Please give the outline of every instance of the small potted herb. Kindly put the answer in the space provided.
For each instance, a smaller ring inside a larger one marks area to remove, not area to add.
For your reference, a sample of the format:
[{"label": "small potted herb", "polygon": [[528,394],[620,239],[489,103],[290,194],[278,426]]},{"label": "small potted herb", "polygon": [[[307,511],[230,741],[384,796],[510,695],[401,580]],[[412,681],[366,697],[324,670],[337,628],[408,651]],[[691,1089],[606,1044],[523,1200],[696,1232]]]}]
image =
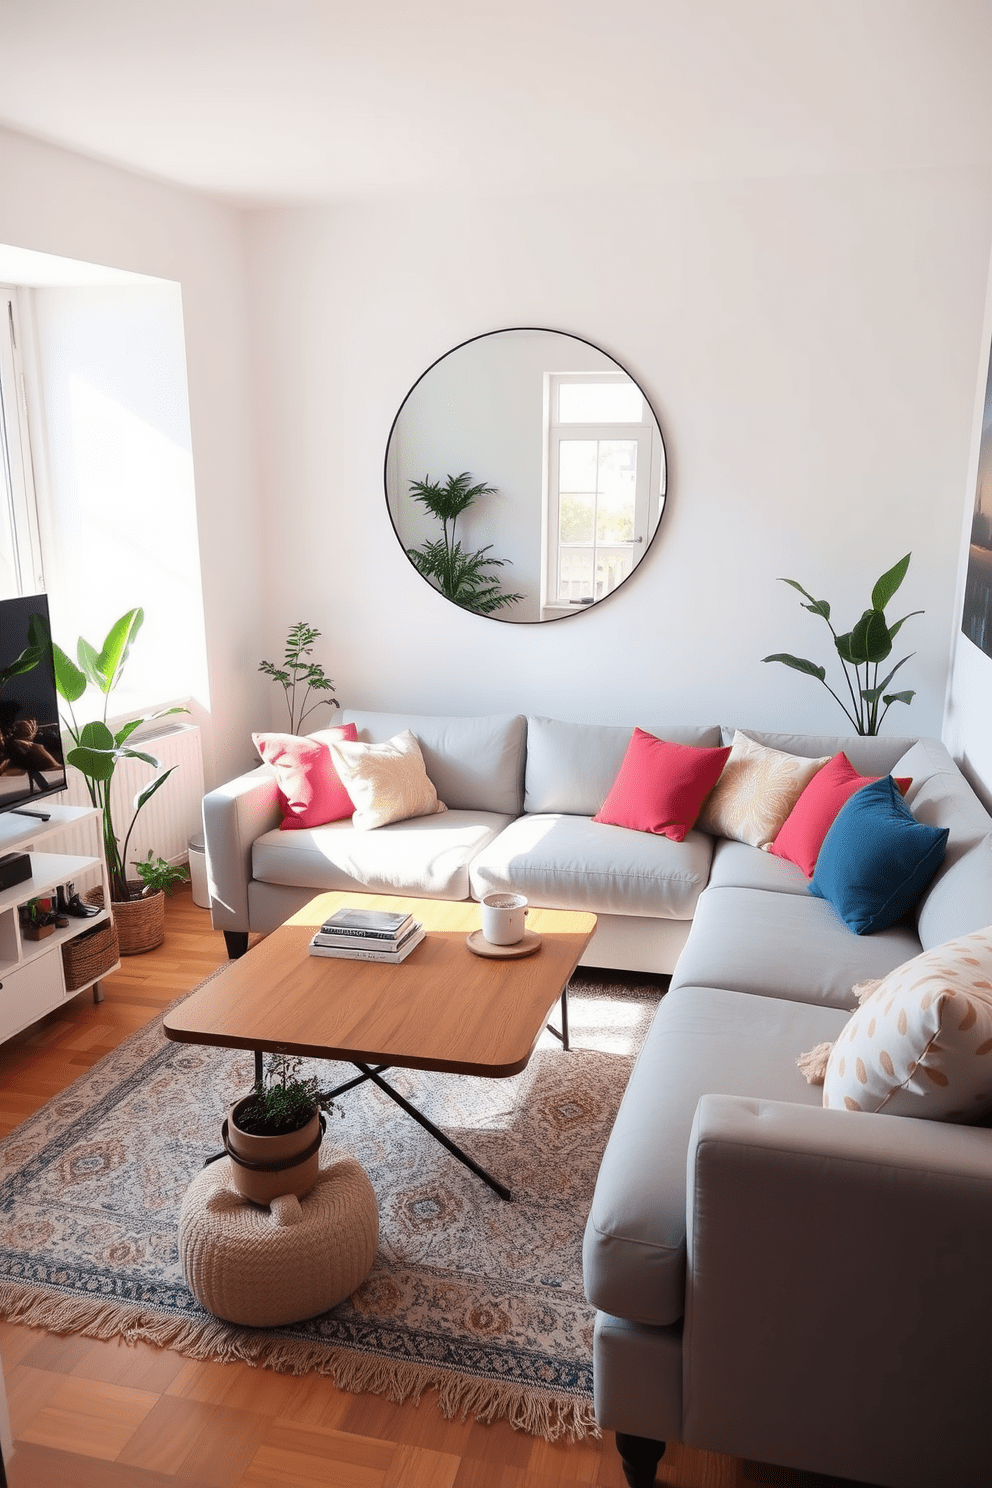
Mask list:
[{"label": "small potted herb", "polygon": [[37,941],[52,935],[56,927],[50,899],[46,898],[32,898],[21,908],[22,931],[26,939]]},{"label": "small potted herb", "polygon": [[263,1205],[282,1194],[304,1195],[315,1185],[319,1168],[319,1150],[324,1128],[323,1112],[333,1106],[331,1099],[320,1091],[316,1077],[300,1078],[301,1058],[274,1054],[252,1092],[230,1106],[224,1130],[225,1148],[232,1160],[233,1183],[243,1196]]}]

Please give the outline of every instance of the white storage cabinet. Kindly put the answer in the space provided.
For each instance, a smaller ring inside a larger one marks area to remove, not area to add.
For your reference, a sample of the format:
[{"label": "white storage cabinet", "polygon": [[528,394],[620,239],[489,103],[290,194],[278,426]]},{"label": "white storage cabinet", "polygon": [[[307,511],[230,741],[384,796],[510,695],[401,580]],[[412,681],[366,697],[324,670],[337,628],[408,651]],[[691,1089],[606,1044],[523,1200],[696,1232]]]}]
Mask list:
[{"label": "white storage cabinet", "polygon": [[[59,829],[101,815],[95,808],[53,805],[44,800],[37,807],[51,814],[49,821],[37,821],[8,812],[0,814],[0,855],[17,850],[31,853],[32,877],[0,892],[0,1043],[17,1033],[67,1000],[94,986],[97,979],[67,993],[64,978],[61,945],[110,918],[106,908],[97,916],[84,919],[70,918],[70,924],[39,941],[24,938],[19,921],[19,908],[33,898],[51,896],[58,885],[72,881],[79,887],[84,877],[93,885],[95,868],[103,886],[105,906],[111,902],[104,858],[35,851],[35,844]],[[100,975],[104,976],[119,968],[119,962]]]}]

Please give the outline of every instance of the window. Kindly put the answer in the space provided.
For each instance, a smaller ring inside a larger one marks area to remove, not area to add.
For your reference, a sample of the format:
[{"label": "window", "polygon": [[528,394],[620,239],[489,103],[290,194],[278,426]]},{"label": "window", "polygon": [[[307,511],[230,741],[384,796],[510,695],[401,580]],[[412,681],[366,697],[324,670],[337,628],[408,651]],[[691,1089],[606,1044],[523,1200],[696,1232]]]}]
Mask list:
[{"label": "window", "polygon": [[545,582],[545,608],[559,613],[573,606],[593,603],[613,591],[630,574],[657,523],[664,496],[664,456],[654,417],[638,386],[622,372],[548,374],[548,459]]},{"label": "window", "polygon": [[[113,621],[134,606],[145,609],[145,624],[114,700],[114,717],[184,700],[209,701],[180,285],[166,280],[0,245],[0,287],[0,463],[0,595],[48,593],[54,640],[72,654],[80,634],[99,647]],[[89,693],[83,707],[100,708],[102,700]]]}]

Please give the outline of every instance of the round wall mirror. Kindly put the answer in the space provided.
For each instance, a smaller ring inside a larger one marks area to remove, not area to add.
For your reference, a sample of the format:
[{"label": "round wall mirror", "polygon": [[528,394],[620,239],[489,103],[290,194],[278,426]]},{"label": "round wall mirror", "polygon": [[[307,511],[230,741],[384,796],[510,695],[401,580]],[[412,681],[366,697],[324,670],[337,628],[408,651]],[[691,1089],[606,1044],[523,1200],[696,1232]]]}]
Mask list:
[{"label": "round wall mirror", "polygon": [[384,481],[390,518],[405,553],[428,583],[462,608],[514,624],[558,620],[581,612],[617,591],[643,558],[657,530],[666,496],[666,453],[659,423],[643,390],[611,356],[579,337],[545,329],[515,328],[483,334],[461,344],[434,362],[415,383],[396,415],[387,446]]}]

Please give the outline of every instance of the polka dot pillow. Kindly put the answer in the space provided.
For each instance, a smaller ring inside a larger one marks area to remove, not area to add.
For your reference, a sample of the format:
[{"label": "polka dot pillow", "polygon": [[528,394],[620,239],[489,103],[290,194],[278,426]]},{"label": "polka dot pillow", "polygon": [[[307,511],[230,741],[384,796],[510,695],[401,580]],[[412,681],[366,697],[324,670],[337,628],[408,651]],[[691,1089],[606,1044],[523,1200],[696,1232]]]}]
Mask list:
[{"label": "polka dot pillow", "polygon": [[833,1046],[821,1046],[799,1061],[814,1084],[822,1070],[824,1107],[956,1121],[976,1121],[992,1109],[992,931],[991,927],[925,952],[894,970],[883,980],[854,989],[863,997],[860,1005]]}]

